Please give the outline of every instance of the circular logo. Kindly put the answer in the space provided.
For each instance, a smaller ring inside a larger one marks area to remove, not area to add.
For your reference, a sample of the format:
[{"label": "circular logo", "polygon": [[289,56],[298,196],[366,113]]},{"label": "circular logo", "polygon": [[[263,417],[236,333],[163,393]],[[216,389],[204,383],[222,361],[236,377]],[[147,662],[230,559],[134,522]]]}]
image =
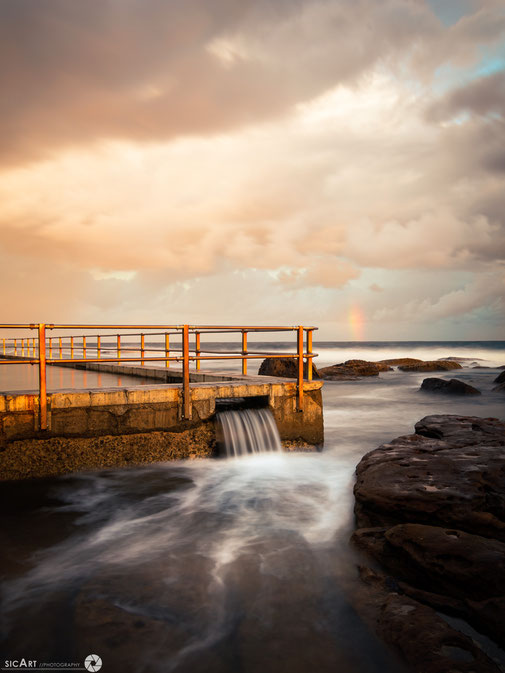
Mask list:
[{"label": "circular logo", "polygon": [[100,670],[102,666],[102,660],[98,655],[94,654],[89,654],[84,661],[84,665],[87,671],[94,673]]}]

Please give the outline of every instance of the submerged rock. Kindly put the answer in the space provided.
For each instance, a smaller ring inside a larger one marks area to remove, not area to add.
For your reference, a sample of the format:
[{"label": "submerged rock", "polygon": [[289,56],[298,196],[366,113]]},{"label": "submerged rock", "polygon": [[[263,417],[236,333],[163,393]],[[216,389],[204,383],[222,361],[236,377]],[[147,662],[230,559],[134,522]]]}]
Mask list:
[{"label": "submerged rock", "polygon": [[[438,617],[423,606],[420,620],[415,605],[406,612],[404,594],[420,603],[467,620],[479,632],[484,633],[503,645],[505,636],[505,423],[497,419],[447,415],[434,415],[423,418],[415,427],[416,434],[398,438],[367,454],[358,465],[355,489],[357,529],[352,538],[354,544],[377,561],[394,576],[389,584],[399,596],[385,600],[381,614],[389,614],[389,606],[397,606],[383,627],[380,615],[377,620],[377,632],[386,640],[397,647],[415,670],[430,670],[421,649],[413,641],[430,642],[432,629],[438,632]],[[488,662],[474,660],[467,654],[459,652],[460,644],[445,645],[437,653],[443,652],[463,657],[452,668],[435,661],[431,663],[437,671],[487,670]],[[401,624],[400,614],[408,624],[414,616],[419,628],[411,630]],[[375,572],[367,568],[363,573],[370,578]]]},{"label": "submerged rock", "polygon": [[405,372],[419,372],[442,371],[448,371],[454,369],[461,369],[462,365],[453,360],[438,360],[434,361],[423,361],[416,363],[408,363],[399,366],[399,369]]},{"label": "submerged rock", "polygon": [[420,390],[425,391],[453,395],[480,395],[481,391],[462,381],[457,379],[450,379],[449,381],[437,378],[428,378],[423,380]]}]

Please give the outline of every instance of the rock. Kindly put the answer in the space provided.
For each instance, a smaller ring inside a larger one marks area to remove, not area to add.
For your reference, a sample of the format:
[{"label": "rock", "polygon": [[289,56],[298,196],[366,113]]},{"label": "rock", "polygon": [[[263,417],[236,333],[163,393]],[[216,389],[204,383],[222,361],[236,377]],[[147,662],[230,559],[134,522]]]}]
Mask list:
[{"label": "rock", "polygon": [[365,455],[357,467],[357,480],[354,490],[356,500],[355,511],[359,527],[388,526],[405,522],[413,522],[455,527],[461,530],[505,541],[505,435],[505,423],[494,419],[441,415],[425,417],[416,425],[416,434],[398,438]]},{"label": "rock", "polygon": [[[403,576],[408,581],[426,590],[458,599],[479,601],[505,595],[505,543],[458,530],[427,525],[406,523],[395,526],[388,529],[362,529],[356,532],[353,540],[357,545],[369,552],[390,570],[397,574],[400,567]],[[396,559],[391,564],[390,559]]]},{"label": "rock", "polygon": [[480,391],[472,386],[458,379],[450,379],[449,381],[437,378],[427,378],[423,380],[420,390],[425,391],[453,395],[481,395]]},{"label": "rock", "polygon": [[363,376],[378,376],[380,371],[390,371],[393,369],[386,364],[381,362],[377,363],[363,360],[348,360],[346,362],[319,369],[321,377],[326,380],[354,380]]},{"label": "rock", "polygon": [[505,392],[505,383],[502,383],[497,386],[496,385],[493,389],[494,392],[498,391],[499,392]]},{"label": "rock", "polygon": [[391,365],[395,366],[402,365],[415,364],[425,362],[419,359],[413,358],[393,358],[391,359],[387,359],[379,361],[379,362],[387,365]]},{"label": "rock", "polygon": [[369,626],[377,631],[378,635],[398,653],[409,666],[409,670],[421,673],[432,673],[495,672],[501,670],[480,648],[477,643],[448,624],[431,608],[403,593],[404,584],[375,570],[360,566],[359,570],[362,583],[354,590],[353,601],[360,616]]},{"label": "rock", "polygon": [[[296,358],[269,358],[262,361],[258,373],[259,375],[280,377],[287,378],[298,378],[298,364]],[[313,363],[312,370],[313,379],[320,379],[321,377],[319,371]],[[307,378],[307,363],[304,361],[304,377]]]},{"label": "rock", "polygon": [[391,594],[384,603],[378,619],[378,635],[399,651],[404,659],[416,673],[461,673],[466,672],[481,673],[501,670],[470,638],[450,626],[430,608],[404,596]]},{"label": "rock", "polygon": [[[360,574],[365,581],[392,586],[397,594],[384,604],[376,627],[380,636],[400,649],[404,658],[418,670],[430,670],[422,651],[407,642],[413,635],[401,625],[400,614],[407,615],[405,606],[412,599],[440,611],[466,619],[478,632],[487,634],[499,644],[505,640],[505,423],[493,418],[436,415],[426,417],[415,425],[416,434],[398,438],[366,455],[357,467],[356,504],[355,510],[358,527],[352,538],[354,545],[378,561],[393,577],[380,580],[370,568]],[[410,612],[418,624],[418,640],[429,644],[433,628],[438,633],[437,616],[423,610],[410,610],[404,624],[411,624]],[[441,671],[481,670],[468,657],[448,668],[434,668]],[[438,648],[439,653],[453,652],[444,645]],[[382,622],[382,613],[388,618]]]},{"label": "rock", "polygon": [[494,379],[494,383],[499,383],[497,384],[505,383],[505,370],[504,370]]},{"label": "rock", "polygon": [[442,371],[446,371],[454,369],[461,369],[462,365],[455,361],[451,360],[438,360],[436,361],[422,361],[418,363],[410,363],[399,366],[399,370],[407,372],[419,372]]}]

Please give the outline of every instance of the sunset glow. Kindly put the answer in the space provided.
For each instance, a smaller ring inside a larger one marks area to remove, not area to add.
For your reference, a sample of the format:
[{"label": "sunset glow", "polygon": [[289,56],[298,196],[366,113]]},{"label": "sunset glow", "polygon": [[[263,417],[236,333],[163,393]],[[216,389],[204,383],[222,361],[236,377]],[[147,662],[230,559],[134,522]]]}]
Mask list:
[{"label": "sunset glow", "polygon": [[[8,0],[0,6],[0,30],[5,57],[0,62],[2,82],[0,213],[2,279],[11,289],[2,302],[10,321],[133,321],[156,322],[163,313],[172,322],[317,323],[324,338],[343,338],[350,326],[356,339],[363,335],[363,315],[367,316],[367,338],[428,337],[500,338],[504,330],[505,8],[500,0],[439,2],[396,0],[353,2],[308,0],[280,3],[273,12],[269,3],[192,0],[180,5],[147,1],[82,3],[57,0],[29,5]],[[358,297],[359,307],[346,318],[351,298]],[[346,39],[334,38],[344,25]]]},{"label": "sunset glow", "polygon": [[352,340],[360,341],[364,340],[364,330],[365,318],[363,312],[360,307],[355,305],[349,311],[348,317]]}]

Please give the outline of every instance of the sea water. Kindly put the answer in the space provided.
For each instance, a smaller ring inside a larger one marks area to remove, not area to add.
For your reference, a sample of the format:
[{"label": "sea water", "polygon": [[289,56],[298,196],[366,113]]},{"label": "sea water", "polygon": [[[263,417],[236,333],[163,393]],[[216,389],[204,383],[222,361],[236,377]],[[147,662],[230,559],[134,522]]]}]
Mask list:
[{"label": "sea water", "polygon": [[[11,484],[3,487],[3,631],[5,656],[51,661],[77,661],[94,652],[103,658],[104,670],[230,673],[333,671],[360,673],[401,670],[400,665],[359,618],[352,601],[358,557],[347,544],[352,528],[354,468],[364,453],[401,434],[412,432],[415,421],[431,413],[452,413],[505,418],[505,397],[492,390],[499,365],[505,364],[505,349],[474,344],[474,348],[453,344],[390,346],[331,345],[320,349],[322,365],[354,358],[379,360],[388,357],[468,357],[462,370],[432,374],[406,373],[396,370],[358,381],[324,383],[325,449],[320,453],[269,453],[217,461],[189,461],[74,475],[33,484]],[[424,376],[457,377],[482,390],[482,396],[466,398],[445,397],[418,391]]]}]

